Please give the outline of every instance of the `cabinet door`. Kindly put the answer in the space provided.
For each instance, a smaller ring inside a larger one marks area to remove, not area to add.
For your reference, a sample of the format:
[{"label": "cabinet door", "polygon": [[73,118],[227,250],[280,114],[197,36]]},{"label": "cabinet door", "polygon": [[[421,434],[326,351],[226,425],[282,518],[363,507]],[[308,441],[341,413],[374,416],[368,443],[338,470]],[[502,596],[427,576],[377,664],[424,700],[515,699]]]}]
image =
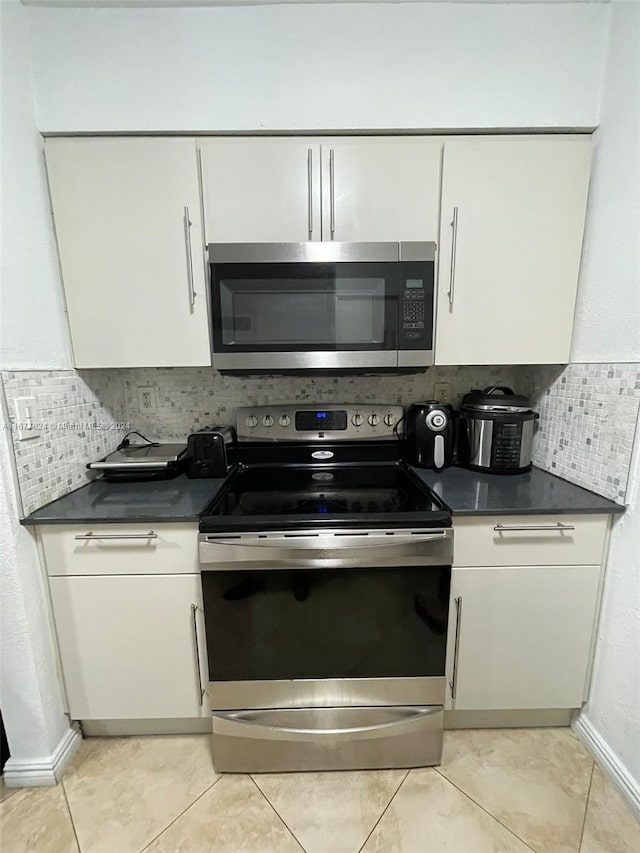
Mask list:
[{"label": "cabinet door", "polygon": [[323,188],[322,233],[323,240],[350,241],[438,241],[438,225],[442,144],[438,141],[410,138],[391,138],[369,139],[362,138],[353,140],[334,140],[322,144],[322,184]]},{"label": "cabinet door", "polygon": [[453,569],[447,662],[447,680],[453,681],[457,614],[456,599],[460,598],[459,637],[455,682],[455,700],[449,690],[447,707],[458,710],[537,709],[579,708],[583,701],[599,588],[600,566],[533,566],[529,567],[463,568]]},{"label": "cabinet door", "polygon": [[[52,577],[49,582],[70,714],[75,719],[191,718],[207,713],[201,703],[200,682],[207,672],[203,631],[200,575],[136,576]],[[192,604],[197,606],[195,627]],[[196,626],[201,638],[196,640]]]},{"label": "cabinet door", "polygon": [[199,183],[195,142],[190,139],[89,139],[47,139],[45,152],[75,363],[76,367],[203,366],[211,364]]},{"label": "cabinet door", "polygon": [[456,139],[445,143],[440,237],[438,305],[436,331],[436,364],[510,364],[567,363],[569,356],[589,179],[591,144],[589,136],[515,137]]},{"label": "cabinet door", "polygon": [[208,140],[200,144],[202,165],[206,243],[247,242],[299,242],[321,239],[320,202],[320,148],[315,142],[302,139],[256,139]]}]

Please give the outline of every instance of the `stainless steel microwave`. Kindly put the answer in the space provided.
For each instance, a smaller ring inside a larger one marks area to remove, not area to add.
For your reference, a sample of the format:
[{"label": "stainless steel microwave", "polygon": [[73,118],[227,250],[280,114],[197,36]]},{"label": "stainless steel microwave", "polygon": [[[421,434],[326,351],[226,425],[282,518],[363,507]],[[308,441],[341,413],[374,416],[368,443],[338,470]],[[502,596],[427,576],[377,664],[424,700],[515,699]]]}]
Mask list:
[{"label": "stainless steel microwave", "polygon": [[308,242],[303,243],[209,244],[213,353],[213,365],[222,372],[361,371],[430,367],[433,361],[434,273],[436,244],[432,242],[368,243]]}]

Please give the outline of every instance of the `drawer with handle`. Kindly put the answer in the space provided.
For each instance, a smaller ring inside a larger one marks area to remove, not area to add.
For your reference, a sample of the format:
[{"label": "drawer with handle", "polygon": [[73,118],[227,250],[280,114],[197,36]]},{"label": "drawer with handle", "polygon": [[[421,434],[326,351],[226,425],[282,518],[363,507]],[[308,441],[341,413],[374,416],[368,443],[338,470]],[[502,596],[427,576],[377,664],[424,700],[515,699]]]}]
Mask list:
[{"label": "drawer with handle", "polygon": [[102,524],[43,526],[39,528],[39,537],[44,548],[48,576],[83,575],[194,574],[199,572],[197,549],[197,526],[192,523],[160,523],[120,524]]},{"label": "drawer with handle", "polygon": [[454,566],[576,565],[598,565],[602,562],[604,549],[610,522],[610,515],[544,515],[485,516],[454,518]]}]

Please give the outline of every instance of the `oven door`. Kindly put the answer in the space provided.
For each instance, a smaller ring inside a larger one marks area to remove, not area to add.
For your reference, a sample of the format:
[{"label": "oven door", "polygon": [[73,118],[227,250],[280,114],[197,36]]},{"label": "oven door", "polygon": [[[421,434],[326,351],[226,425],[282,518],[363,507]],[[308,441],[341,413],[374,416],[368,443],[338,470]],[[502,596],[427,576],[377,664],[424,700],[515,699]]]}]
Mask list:
[{"label": "oven door", "polygon": [[200,535],[200,553],[210,681],[209,694],[213,711],[282,708],[433,706],[443,704],[445,689],[445,660],[451,564],[451,530],[371,534],[323,534],[311,543],[308,536],[271,534],[261,541],[258,535],[228,538]]},{"label": "oven door", "polygon": [[294,244],[213,244],[209,246],[214,363],[218,370],[244,372],[311,369],[369,369],[432,365],[433,291],[435,243],[315,243]]}]

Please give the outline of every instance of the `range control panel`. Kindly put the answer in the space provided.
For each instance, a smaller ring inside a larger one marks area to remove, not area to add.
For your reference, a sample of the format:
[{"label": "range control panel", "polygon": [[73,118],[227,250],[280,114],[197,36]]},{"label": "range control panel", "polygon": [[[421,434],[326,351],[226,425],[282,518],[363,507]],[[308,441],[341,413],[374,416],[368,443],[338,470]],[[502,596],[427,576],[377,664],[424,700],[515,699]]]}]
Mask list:
[{"label": "range control panel", "polygon": [[237,409],[237,436],[240,441],[282,440],[287,441],[327,441],[381,439],[396,439],[396,428],[403,414],[402,406],[393,406],[358,404],[326,405],[285,405],[245,407]]}]

